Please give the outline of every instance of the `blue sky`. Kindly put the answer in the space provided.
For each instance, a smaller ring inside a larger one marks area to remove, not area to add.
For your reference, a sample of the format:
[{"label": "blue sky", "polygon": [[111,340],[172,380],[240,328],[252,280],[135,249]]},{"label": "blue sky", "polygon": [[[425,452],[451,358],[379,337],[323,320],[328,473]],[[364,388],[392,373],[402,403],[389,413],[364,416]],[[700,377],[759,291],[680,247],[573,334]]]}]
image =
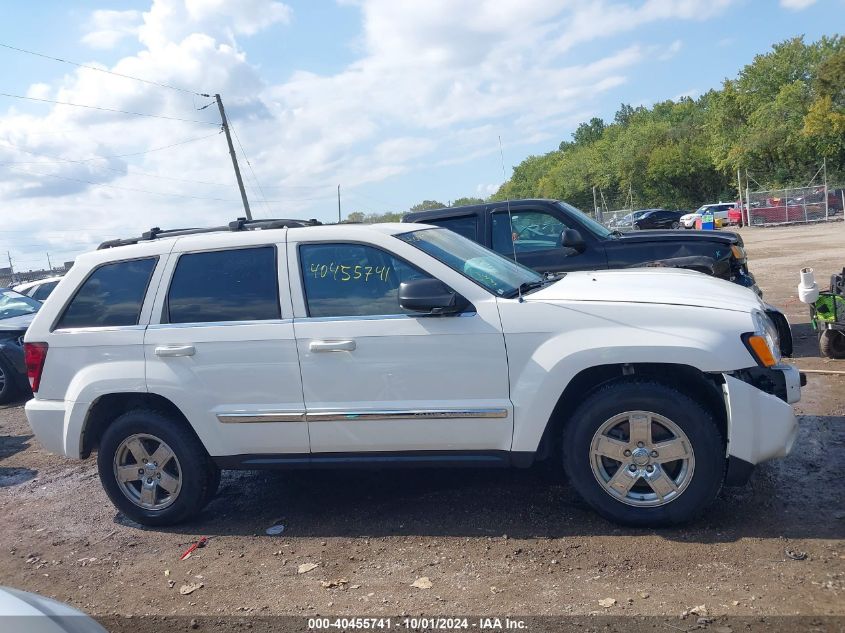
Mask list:
[{"label": "blue sky", "polygon": [[[600,0],[412,0],[278,1],[270,0],[148,0],[144,2],[7,2],[0,28],[0,42],[201,92],[221,92],[250,163],[243,165],[255,216],[336,218],[335,186],[341,183],[344,212],[402,210],[423,199],[452,200],[458,197],[490,194],[503,180],[497,138],[502,137],[507,171],[527,156],[552,150],[582,121],[596,115],[610,119],[622,101],[636,105],[706,92],[778,41],[801,34],[808,40],[835,34],[845,7],[843,0]],[[0,251],[10,250],[20,269],[40,268],[48,250],[61,262],[105,239],[159,226],[221,223],[241,214],[225,143],[212,126],[121,115],[0,97]],[[214,108],[197,111],[205,99],[0,48],[0,92],[168,116],[216,121]],[[162,146],[199,138],[177,147],[149,152]]]}]

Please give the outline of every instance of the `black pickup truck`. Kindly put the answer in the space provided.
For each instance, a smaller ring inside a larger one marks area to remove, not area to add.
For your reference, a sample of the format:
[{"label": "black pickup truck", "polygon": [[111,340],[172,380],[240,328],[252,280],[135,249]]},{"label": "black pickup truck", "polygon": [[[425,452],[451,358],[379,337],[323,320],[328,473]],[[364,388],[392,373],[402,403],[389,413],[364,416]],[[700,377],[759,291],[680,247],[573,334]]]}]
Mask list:
[{"label": "black pickup truck", "polygon": [[[546,199],[525,199],[407,213],[401,221],[437,225],[456,232],[541,273],[554,273],[578,270],[656,266],[687,268],[722,278],[749,288],[762,295],[748,269],[742,238],[735,233],[720,231],[697,231],[649,230],[624,233],[607,228],[565,202]],[[769,305],[767,312],[779,329],[782,354],[787,356],[792,354],[792,339],[788,322],[782,313]]]}]

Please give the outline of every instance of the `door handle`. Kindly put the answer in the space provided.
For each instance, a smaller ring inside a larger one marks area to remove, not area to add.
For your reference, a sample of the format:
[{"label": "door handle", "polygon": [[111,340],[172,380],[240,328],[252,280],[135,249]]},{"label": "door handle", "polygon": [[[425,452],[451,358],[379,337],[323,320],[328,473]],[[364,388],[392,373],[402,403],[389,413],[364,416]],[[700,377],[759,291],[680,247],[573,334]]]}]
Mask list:
[{"label": "door handle", "polygon": [[316,340],[312,340],[309,344],[309,351],[314,352],[331,352],[352,351],[356,349],[356,342],[353,340],[338,340],[334,341]]},{"label": "door handle", "polygon": [[192,356],[195,354],[195,347],[192,345],[167,345],[163,346],[157,346],[154,351],[155,355],[161,357],[169,357]]}]

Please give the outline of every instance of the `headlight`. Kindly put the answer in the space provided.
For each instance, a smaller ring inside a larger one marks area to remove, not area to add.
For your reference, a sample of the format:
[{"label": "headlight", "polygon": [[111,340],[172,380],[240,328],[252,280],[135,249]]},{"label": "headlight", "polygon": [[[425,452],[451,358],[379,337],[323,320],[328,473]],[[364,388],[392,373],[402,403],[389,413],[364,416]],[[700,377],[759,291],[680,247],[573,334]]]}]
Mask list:
[{"label": "headlight", "polygon": [[743,247],[735,245],[731,245],[731,251],[733,255],[740,263],[744,263],[747,258],[746,252],[745,252]]},{"label": "headlight", "polygon": [[778,364],[781,360],[778,330],[771,320],[764,312],[755,310],[752,315],[755,328],[754,332],[743,336],[743,340],[746,346],[759,365],[766,367],[771,367]]}]

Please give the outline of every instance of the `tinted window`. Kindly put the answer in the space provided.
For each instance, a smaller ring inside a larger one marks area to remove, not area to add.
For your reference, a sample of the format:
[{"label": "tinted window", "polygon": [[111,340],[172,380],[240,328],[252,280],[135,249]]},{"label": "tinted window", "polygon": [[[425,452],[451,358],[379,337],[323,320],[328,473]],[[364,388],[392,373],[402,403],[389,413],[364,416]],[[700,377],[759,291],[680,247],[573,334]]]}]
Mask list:
[{"label": "tinted window", "polygon": [[35,289],[31,296],[35,299],[43,302],[46,300],[58,283],[58,281],[48,282],[49,283],[42,284]]},{"label": "tinted window", "polygon": [[155,265],[157,257],[111,263],[98,267],[87,279],[79,289],[66,309],[57,326],[59,328],[122,326],[137,325],[146,290]]},{"label": "tinted window", "polygon": [[478,222],[476,215],[455,218],[427,220],[423,223],[439,226],[453,231],[465,237],[474,241],[478,241],[478,232],[477,228]]},{"label": "tinted window", "polygon": [[493,250],[512,258],[514,250],[518,253],[548,250],[560,247],[560,234],[567,226],[558,218],[548,213],[540,211],[513,211],[509,214],[505,212],[494,213],[492,217]]},{"label": "tinted window", "polygon": [[313,317],[381,315],[412,313],[399,307],[398,289],[401,282],[411,279],[430,277],[424,273],[386,252],[373,247],[359,244],[336,243],[332,244],[304,244],[299,247],[300,258],[308,315]]},{"label": "tinted window", "polygon": [[279,319],[281,315],[278,293],[278,280],[275,248],[271,246],[187,254],[180,257],[173,275],[167,299],[167,311],[169,323],[193,323]]}]

